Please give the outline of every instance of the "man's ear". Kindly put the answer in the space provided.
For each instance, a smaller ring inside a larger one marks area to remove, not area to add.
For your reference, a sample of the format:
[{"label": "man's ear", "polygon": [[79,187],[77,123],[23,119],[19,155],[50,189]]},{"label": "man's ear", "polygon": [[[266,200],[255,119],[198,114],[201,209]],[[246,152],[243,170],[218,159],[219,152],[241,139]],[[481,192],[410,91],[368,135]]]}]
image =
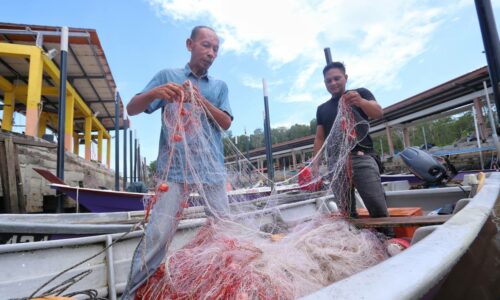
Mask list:
[{"label": "man's ear", "polygon": [[192,46],[193,42],[191,38],[188,38],[186,41],[186,46],[189,52],[193,51],[192,50]]},{"label": "man's ear", "polygon": [[346,82],[348,80],[348,76],[349,75],[345,74]]}]

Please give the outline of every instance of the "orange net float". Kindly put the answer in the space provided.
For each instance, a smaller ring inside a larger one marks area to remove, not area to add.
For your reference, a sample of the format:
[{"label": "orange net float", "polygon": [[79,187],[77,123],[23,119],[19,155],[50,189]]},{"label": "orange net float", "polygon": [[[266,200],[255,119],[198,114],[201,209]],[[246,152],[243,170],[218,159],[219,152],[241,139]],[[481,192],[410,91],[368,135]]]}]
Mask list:
[{"label": "orange net float", "polygon": [[357,137],[357,133],[354,127],[351,131],[350,135],[349,133],[349,138],[352,138],[350,139],[355,140]]},{"label": "orange net float", "polygon": [[347,122],[345,118],[343,116],[341,119],[341,127],[342,131],[346,131],[347,129]]},{"label": "orange net float", "polygon": [[163,183],[159,185],[158,190],[161,192],[168,192],[169,188],[168,184],[164,183]]},{"label": "orange net float", "polygon": [[174,142],[178,142],[182,141],[182,136],[178,134],[174,134],[172,138]]},{"label": "orange net float", "polygon": [[186,116],[187,114],[186,110],[183,108],[181,108],[179,114],[182,116]]}]

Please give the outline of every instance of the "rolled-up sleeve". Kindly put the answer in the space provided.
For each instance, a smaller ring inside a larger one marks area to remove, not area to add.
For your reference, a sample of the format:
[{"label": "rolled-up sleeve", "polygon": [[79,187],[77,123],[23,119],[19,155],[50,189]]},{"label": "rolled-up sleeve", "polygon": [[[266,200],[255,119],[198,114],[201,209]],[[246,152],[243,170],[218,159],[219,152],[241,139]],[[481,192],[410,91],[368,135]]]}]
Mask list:
[{"label": "rolled-up sleeve", "polygon": [[232,110],[231,109],[228,96],[228,88],[226,83],[225,82],[221,82],[221,86],[219,94],[219,104],[218,108],[225,112],[226,113],[231,117],[231,120],[233,120]]}]

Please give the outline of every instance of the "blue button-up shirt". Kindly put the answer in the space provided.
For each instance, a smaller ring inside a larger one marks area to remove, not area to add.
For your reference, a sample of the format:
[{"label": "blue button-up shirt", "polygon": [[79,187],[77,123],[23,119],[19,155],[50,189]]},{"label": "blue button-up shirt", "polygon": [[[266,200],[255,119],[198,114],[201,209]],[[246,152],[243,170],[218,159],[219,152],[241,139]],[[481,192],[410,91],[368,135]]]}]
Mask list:
[{"label": "blue button-up shirt", "polygon": [[[162,178],[166,175],[168,181],[193,183],[200,182],[206,184],[219,184],[225,182],[224,156],[222,138],[222,132],[212,120],[207,119],[206,115],[202,114],[200,121],[202,128],[203,136],[190,136],[190,132],[186,132],[186,141],[188,149],[188,161],[186,161],[185,145],[182,141],[175,144],[175,152],[171,152],[173,142],[168,129],[163,120],[159,144],[159,150],[157,162],[158,177]],[[187,63],[184,69],[165,69],[158,72],[143,90],[142,94],[156,87],[172,82],[182,85],[187,79],[198,87],[201,94],[215,106],[225,112],[232,118],[228,97],[228,88],[225,82],[206,75],[199,77],[195,76]],[[145,112],[151,113],[162,107],[162,117],[166,109],[167,118],[170,113],[177,113],[176,104],[163,99],[156,99],[150,103]],[[185,107],[188,111],[191,103],[185,103]],[[165,173],[168,167],[168,174]]]}]

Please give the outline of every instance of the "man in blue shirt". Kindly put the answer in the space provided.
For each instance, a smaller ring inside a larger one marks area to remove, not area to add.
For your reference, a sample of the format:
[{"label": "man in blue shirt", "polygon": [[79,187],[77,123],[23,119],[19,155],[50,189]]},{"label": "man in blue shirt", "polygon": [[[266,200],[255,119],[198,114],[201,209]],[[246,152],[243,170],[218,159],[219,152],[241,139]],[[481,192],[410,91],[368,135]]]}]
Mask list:
[{"label": "man in blue shirt", "polygon": [[[186,42],[187,49],[191,52],[190,62],[182,69],[165,69],[156,74],[140,94],[135,95],[127,106],[128,115],[135,115],[143,112],[151,113],[161,108],[163,116],[157,163],[158,177],[167,182],[168,191],[160,192],[157,200],[153,207],[151,217],[144,236],[135,251],[128,283],[122,299],[132,299],[137,290],[150,275],[154,274],[163,261],[170,243],[176,231],[182,209],[190,192],[196,190],[206,202],[209,212],[217,217],[224,217],[228,215],[229,209],[226,191],[222,136],[222,131],[229,128],[233,119],[228,99],[228,89],[225,82],[208,76],[208,70],[217,56],[219,48],[219,40],[214,30],[206,26],[196,26]],[[196,121],[199,126],[191,125],[195,132],[185,133],[182,137],[175,134],[176,126],[169,123],[179,112],[179,108],[189,110],[194,114],[200,111],[200,105],[203,113],[198,113]],[[183,102],[181,107],[178,100],[185,99],[190,100],[190,95],[184,95],[190,91],[196,96],[197,101]]]}]

